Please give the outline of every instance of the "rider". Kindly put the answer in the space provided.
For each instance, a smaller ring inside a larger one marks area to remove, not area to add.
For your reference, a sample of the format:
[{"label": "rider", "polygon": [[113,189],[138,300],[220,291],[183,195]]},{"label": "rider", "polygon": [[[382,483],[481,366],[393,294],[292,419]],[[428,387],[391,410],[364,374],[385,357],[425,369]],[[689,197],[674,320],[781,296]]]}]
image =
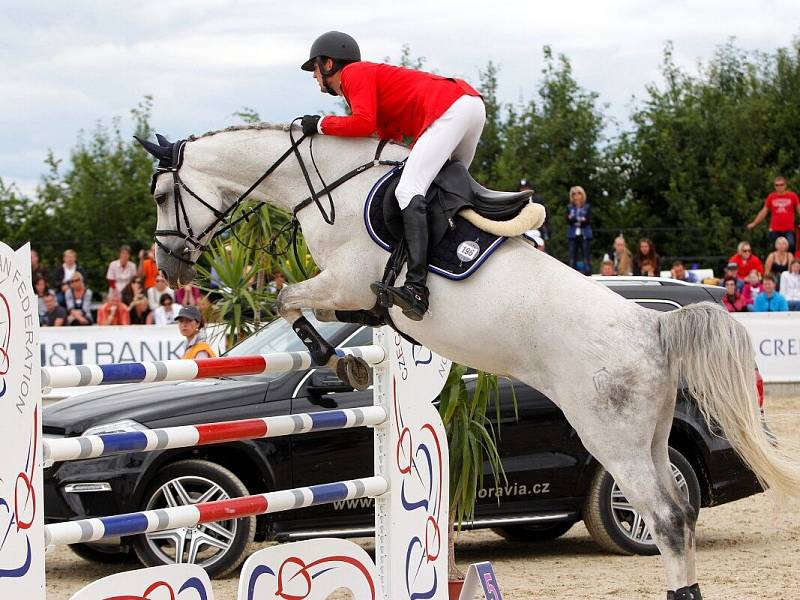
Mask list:
[{"label": "rider", "polygon": [[395,193],[400,207],[408,251],[406,280],[403,286],[386,288],[392,300],[408,318],[420,321],[428,308],[428,289],[426,285],[428,258],[428,231],[426,193],[433,180],[448,159],[459,160],[468,168],[472,160],[485,122],[485,107],[479,93],[465,81],[401,67],[363,61],[356,41],[345,33],[330,31],[317,38],[312,44],[309,58],[300,68],[313,72],[322,92],[344,98],[352,112],[350,116],[329,116],[307,115],[302,118],[303,133],[307,135],[320,134],[361,137],[376,133],[381,139],[399,141],[411,140],[412,146]]}]

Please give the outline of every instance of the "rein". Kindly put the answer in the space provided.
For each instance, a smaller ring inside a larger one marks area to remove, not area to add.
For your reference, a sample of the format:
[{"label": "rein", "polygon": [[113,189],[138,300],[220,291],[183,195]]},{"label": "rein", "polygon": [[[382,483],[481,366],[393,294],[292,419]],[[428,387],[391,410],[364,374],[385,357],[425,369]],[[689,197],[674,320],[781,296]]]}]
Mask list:
[{"label": "rein", "polygon": [[[297,244],[297,234],[299,227],[298,213],[314,202],[327,225],[333,225],[335,221],[335,206],[331,192],[350,179],[377,165],[386,165],[397,166],[400,162],[379,159],[387,143],[386,139],[379,141],[373,160],[359,166],[340,177],[329,185],[325,183],[314,160],[313,147],[313,138],[310,137],[309,146],[313,167],[323,186],[321,190],[316,191],[309,175],[307,167],[299,150],[299,146],[308,136],[303,135],[295,140],[290,123],[289,131],[290,146],[263,174],[224,211],[220,211],[204,200],[187,186],[181,178],[179,172],[183,162],[184,152],[187,141],[182,139],[174,144],[171,166],[157,168],[153,175],[151,183],[151,193],[155,190],[157,177],[163,173],[173,173],[173,196],[175,207],[176,229],[156,230],[154,234],[156,245],[169,255],[183,263],[194,266],[194,262],[172,250],[159,240],[159,236],[179,237],[187,243],[181,254],[186,255],[195,250],[204,251],[212,240],[262,209],[261,205],[246,210],[238,218],[230,221],[204,244],[201,240],[223,222],[249,197],[251,193],[291,155],[295,155],[309,190],[310,195],[293,208],[291,222],[291,243],[301,272],[307,277],[298,255]],[[198,234],[194,234],[185,207],[181,189],[212,212],[216,219]],[[277,238],[286,231],[287,226],[283,226],[271,239],[268,248],[275,250]],[[322,194],[328,196],[329,209],[327,213],[320,200]],[[181,228],[181,216],[186,229],[185,233]]]}]

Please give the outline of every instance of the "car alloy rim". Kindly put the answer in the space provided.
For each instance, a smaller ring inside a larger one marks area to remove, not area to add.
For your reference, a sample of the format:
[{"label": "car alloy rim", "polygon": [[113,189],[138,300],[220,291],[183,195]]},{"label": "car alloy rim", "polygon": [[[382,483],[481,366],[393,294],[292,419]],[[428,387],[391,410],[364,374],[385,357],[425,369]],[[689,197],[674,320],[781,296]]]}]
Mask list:
[{"label": "car alloy rim", "polygon": [[[206,568],[224,557],[232,544],[237,530],[237,520],[233,520],[200,524],[194,527],[186,527],[145,534],[148,547],[164,564],[181,563],[193,563]],[[168,507],[181,506],[228,499],[229,495],[221,486],[207,478],[195,476],[184,476],[169,480],[157,489],[150,498],[145,509],[150,510]]]},{"label": "car alloy rim", "polygon": [[[614,481],[611,491],[611,509],[614,522],[619,530],[628,538],[637,543],[645,545],[655,545],[650,530],[639,513],[628,501]],[[689,494],[688,484],[683,474],[675,465],[671,464],[671,470],[681,492],[689,500]]]}]

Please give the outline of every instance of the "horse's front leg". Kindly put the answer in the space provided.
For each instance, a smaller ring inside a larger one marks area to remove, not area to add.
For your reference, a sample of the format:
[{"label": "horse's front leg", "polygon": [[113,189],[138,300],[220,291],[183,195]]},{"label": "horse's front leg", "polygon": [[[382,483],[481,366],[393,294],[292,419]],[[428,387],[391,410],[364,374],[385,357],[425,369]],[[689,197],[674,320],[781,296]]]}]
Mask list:
[{"label": "horse's front leg", "polygon": [[324,271],[315,277],[299,283],[285,286],[278,295],[276,305],[278,313],[289,322],[293,330],[308,349],[315,364],[319,366],[326,366],[334,370],[339,378],[361,391],[369,386],[369,365],[361,358],[349,355],[338,356],[335,349],[314,327],[301,312],[303,308],[323,311],[336,310],[351,310],[360,308],[358,299],[347,292],[347,287],[337,283],[329,271]]}]

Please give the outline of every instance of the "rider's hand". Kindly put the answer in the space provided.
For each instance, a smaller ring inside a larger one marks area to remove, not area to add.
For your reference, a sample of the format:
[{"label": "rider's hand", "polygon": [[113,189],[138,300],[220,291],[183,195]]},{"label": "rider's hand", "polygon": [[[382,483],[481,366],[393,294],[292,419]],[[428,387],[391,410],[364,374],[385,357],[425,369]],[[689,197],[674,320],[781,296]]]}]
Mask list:
[{"label": "rider's hand", "polygon": [[318,123],[322,116],[316,115],[306,115],[302,117],[301,123],[303,134],[306,136],[310,136],[314,135],[318,133]]}]

